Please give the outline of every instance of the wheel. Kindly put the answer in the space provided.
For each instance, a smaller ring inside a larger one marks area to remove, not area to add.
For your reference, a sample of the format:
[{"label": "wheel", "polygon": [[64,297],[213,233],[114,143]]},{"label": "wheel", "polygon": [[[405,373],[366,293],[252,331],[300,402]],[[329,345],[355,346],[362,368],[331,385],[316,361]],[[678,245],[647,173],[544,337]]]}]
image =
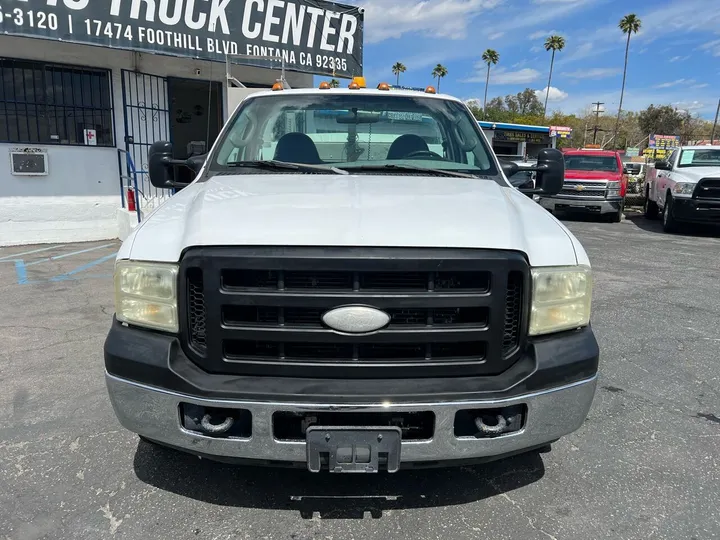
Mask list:
[{"label": "wheel", "polygon": [[649,189],[650,188],[646,189],[646,193],[644,207],[644,214],[647,219],[657,219],[659,210],[658,206],[656,202],[649,199]]},{"label": "wheel", "polygon": [[622,204],[618,211],[614,213],[608,215],[608,221],[611,223],[620,223],[622,220],[623,215],[624,211],[624,204]]},{"label": "wheel", "polygon": [[666,202],[663,209],[663,228],[664,232],[668,233],[672,233],[677,232],[678,228],[678,224],[672,214],[673,201],[672,197],[669,193],[666,198]]}]

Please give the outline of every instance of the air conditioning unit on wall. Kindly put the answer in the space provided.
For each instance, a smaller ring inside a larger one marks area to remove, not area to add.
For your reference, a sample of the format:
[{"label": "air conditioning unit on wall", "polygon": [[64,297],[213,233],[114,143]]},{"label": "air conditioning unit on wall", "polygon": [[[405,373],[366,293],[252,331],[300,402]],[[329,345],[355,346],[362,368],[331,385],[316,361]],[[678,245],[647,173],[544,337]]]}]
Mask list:
[{"label": "air conditioning unit on wall", "polygon": [[25,149],[13,149],[10,151],[11,173],[17,176],[47,176],[49,173],[48,160],[48,156],[47,152],[36,148],[27,148]]}]

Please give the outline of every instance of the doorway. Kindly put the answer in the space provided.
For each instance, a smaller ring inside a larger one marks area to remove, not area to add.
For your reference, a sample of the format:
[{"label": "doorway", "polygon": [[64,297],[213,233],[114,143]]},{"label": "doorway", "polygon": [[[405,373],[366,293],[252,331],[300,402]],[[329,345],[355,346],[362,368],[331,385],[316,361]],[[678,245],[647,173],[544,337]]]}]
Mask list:
[{"label": "doorway", "polygon": [[[167,80],[170,118],[170,134],[173,145],[174,159],[186,159],[190,157],[206,154],[212,146],[218,136],[223,124],[222,85],[218,82],[169,77]],[[194,173],[186,167],[177,167],[175,173],[175,179],[180,182],[188,183],[194,179]]]}]

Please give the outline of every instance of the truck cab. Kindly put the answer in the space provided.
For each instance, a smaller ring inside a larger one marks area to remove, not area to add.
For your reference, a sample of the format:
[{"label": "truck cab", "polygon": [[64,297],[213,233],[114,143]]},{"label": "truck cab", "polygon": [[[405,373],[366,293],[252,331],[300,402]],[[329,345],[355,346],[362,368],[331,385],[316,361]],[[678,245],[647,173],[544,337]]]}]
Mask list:
[{"label": "truck cab", "polygon": [[620,156],[617,152],[591,149],[569,149],[563,151],[565,158],[565,182],[560,193],[552,197],[541,196],[539,202],[543,207],[552,212],[577,212],[596,215],[614,222],[621,222],[624,209],[624,200],[627,189],[627,179]]},{"label": "truck cab", "polygon": [[[563,156],[554,149],[541,150],[534,168],[535,184],[517,190],[507,179],[518,172],[516,163],[500,163],[464,102],[434,92],[388,91],[387,85],[365,90],[353,85],[346,89],[280,89],[248,95],[230,118],[203,164],[172,160],[172,144],[160,140],[149,149],[149,174],[155,187],[184,187],[146,219],[121,246],[115,266],[115,314],[104,348],[107,388],[119,423],[145,440],[212,459],[263,465],[294,465],[317,471],[364,473],[487,460],[540,449],[581,427],[596,390],[599,349],[590,325],[592,274],[588,257],[576,237],[526,195],[553,195],[562,188]],[[176,166],[195,168],[193,183],[180,186],[173,176]]]},{"label": "truck cab", "polygon": [[673,151],[667,161],[659,161],[649,170],[644,192],[646,196],[645,214],[648,219],[656,219],[661,212],[665,232],[676,232],[681,223],[720,224],[720,146],[684,146]]}]

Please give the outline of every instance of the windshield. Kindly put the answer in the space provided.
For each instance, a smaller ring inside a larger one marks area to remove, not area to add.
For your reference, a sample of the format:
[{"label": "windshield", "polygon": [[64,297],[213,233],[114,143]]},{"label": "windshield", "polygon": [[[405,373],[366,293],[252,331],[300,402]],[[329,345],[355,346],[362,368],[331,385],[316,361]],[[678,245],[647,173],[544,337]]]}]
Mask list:
[{"label": "windshield", "polygon": [[409,174],[396,169],[403,167],[456,172],[488,176],[498,175],[497,169],[476,122],[463,105],[454,101],[425,97],[394,96],[388,93],[349,95],[329,92],[325,94],[286,94],[251,98],[233,118],[211,161],[211,170],[221,170],[240,165],[238,172],[256,173],[257,169],[243,171],[242,165],[249,162],[270,160],[328,167],[361,173],[370,170],[387,167],[390,174]]},{"label": "windshield", "polygon": [[682,151],[678,165],[679,168],[692,167],[720,167],[720,149],[690,149]]},{"label": "windshield", "polygon": [[578,155],[565,155],[565,166],[566,170],[597,171],[617,172],[618,170],[617,159],[613,156],[600,156]]},{"label": "windshield", "polygon": [[636,163],[630,163],[625,165],[628,171],[632,174],[636,174],[641,172],[641,165]]}]

